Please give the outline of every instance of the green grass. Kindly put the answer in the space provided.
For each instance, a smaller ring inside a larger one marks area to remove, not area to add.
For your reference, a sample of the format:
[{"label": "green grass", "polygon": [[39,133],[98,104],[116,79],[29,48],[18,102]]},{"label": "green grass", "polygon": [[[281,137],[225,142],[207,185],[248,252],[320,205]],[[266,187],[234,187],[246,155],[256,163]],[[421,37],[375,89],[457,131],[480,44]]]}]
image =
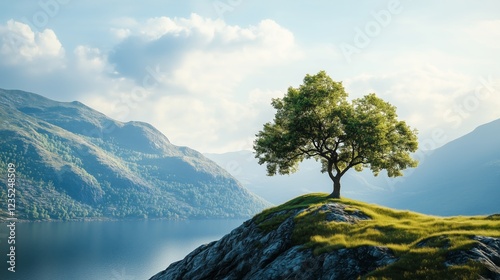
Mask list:
[{"label": "green grass", "polygon": [[[282,205],[265,210],[254,218],[261,229],[268,231],[275,229],[282,222],[294,213],[290,210],[308,208],[294,218],[295,225],[292,237],[293,244],[313,249],[314,254],[320,254],[343,248],[351,248],[367,245],[389,247],[398,258],[398,261],[386,267],[382,267],[366,276],[369,279],[429,279],[477,279],[477,275],[483,273],[483,268],[481,264],[472,262],[458,266],[445,267],[444,262],[447,252],[471,248],[477,242],[470,237],[477,235],[500,237],[500,215],[484,216],[472,216],[442,217],[425,215],[408,211],[400,211],[375,205],[344,198],[340,199],[328,198],[328,194],[309,194],[294,199]],[[324,204],[330,202],[342,203],[347,206],[345,211],[360,211],[372,219],[362,220],[354,224],[343,222],[327,222],[325,213],[315,211]]]}]

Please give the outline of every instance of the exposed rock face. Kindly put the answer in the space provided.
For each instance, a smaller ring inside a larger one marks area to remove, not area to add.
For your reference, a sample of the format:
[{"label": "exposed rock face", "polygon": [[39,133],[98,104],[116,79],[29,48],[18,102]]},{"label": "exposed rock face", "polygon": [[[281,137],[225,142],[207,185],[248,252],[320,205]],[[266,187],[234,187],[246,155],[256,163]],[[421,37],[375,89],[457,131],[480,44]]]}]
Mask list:
[{"label": "exposed rock face", "polygon": [[[314,255],[312,249],[305,249],[292,243],[292,234],[294,223],[294,217],[305,210],[296,210],[275,230],[267,232],[260,229],[254,220],[247,221],[220,240],[200,247],[191,253],[183,260],[170,265],[167,269],[150,278],[154,280],[163,279],[286,279],[354,279],[371,271],[378,267],[387,265],[395,261],[396,257],[387,248],[370,246],[364,246],[352,249],[341,249],[326,254]],[[328,211],[326,216],[329,221],[350,222],[369,218],[361,213],[347,213],[342,204],[331,203],[321,207],[316,211]],[[286,213],[279,212],[267,217],[270,219]]]},{"label": "exposed rock face", "polygon": [[449,254],[446,264],[447,266],[452,265],[459,265],[467,263],[470,260],[474,260],[482,263],[485,265],[487,272],[486,274],[488,278],[486,279],[491,279],[500,280],[500,238],[495,238],[479,236],[472,237],[479,243],[470,250],[454,252]]},{"label": "exposed rock face", "polygon": [[[286,217],[274,230],[262,230],[255,219],[249,220],[218,241],[203,245],[192,252],[182,260],[172,264],[165,270],[153,276],[150,280],[199,279],[260,279],[356,279],[380,267],[386,266],[397,261],[397,257],[388,248],[373,246],[363,246],[355,248],[334,250],[330,252],[315,255],[312,250],[293,243],[292,234],[295,222],[294,218],[305,211],[311,211],[310,214],[323,213],[326,220],[339,222],[356,223],[370,218],[360,211],[346,211],[345,205],[338,203],[328,203],[313,210],[297,209],[280,211],[269,215],[261,224],[279,216]],[[473,238],[479,242],[473,249],[466,251],[459,251],[448,255],[446,265],[462,264],[470,260],[486,263],[488,271],[488,279],[500,279],[500,238],[478,237]],[[426,246],[425,241],[419,246]]]}]

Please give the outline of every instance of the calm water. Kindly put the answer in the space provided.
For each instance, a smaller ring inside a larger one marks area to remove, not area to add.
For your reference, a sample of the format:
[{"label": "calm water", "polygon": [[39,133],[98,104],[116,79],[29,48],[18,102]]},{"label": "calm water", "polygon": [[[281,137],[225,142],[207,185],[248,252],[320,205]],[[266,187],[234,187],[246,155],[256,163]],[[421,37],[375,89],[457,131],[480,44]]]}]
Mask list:
[{"label": "calm water", "polygon": [[182,258],[191,251],[202,244],[218,239],[240,225],[243,220],[206,220],[202,221],[128,221],[106,222],[69,222],[37,223],[17,223],[16,228],[16,273],[7,272],[7,228],[5,223],[0,224],[0,249],[2,263],[0,273],[0,279],[45,280],[70,279],[77,280],[101,279],[122,280],[148,279],[158,272],[166,268],[169,264]]}]

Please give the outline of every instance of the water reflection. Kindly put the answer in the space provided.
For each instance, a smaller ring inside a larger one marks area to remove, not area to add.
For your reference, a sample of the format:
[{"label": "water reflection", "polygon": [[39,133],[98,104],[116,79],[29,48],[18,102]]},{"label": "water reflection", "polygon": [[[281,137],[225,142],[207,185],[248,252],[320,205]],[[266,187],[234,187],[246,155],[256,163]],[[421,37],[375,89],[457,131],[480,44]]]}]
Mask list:
[{"label": "water reflection", "polygon": [[156,273],[166,268],[169,264],[182,258],[188,253],[200,245],[220,238],[242,223],[242,220],[211,220],[189,221],[146,221],[84,222],[22,223],[17,223],[16,234],[16,273],[7,272],[7,259],[8,247],[6,236],[8,230],[4,223],[0,225],[0,251],[3,264],[0,269],[0,279],[44,280],[71,279],[77,280],[82,279],[147,279]]}]

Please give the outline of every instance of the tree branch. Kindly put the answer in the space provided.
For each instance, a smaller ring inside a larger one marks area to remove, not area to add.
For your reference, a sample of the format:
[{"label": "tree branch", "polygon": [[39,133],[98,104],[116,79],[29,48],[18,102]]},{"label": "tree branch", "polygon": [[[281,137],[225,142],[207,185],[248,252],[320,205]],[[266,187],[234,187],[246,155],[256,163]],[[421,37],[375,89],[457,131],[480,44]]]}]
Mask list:
[{"label": "tree branch", "polygon": [[287,160],[288,161],[292,161],[301,156],[301,154],[299,153],[296,154],[286,158]]},{"label": "tree branch", "polygon": [[308,155],[306,156],[312,157],[320,154],[318,150],[314,149],[308,149],[308,150],[301,148],[299,148],[299,151],[303,152],[301,153]]}]

